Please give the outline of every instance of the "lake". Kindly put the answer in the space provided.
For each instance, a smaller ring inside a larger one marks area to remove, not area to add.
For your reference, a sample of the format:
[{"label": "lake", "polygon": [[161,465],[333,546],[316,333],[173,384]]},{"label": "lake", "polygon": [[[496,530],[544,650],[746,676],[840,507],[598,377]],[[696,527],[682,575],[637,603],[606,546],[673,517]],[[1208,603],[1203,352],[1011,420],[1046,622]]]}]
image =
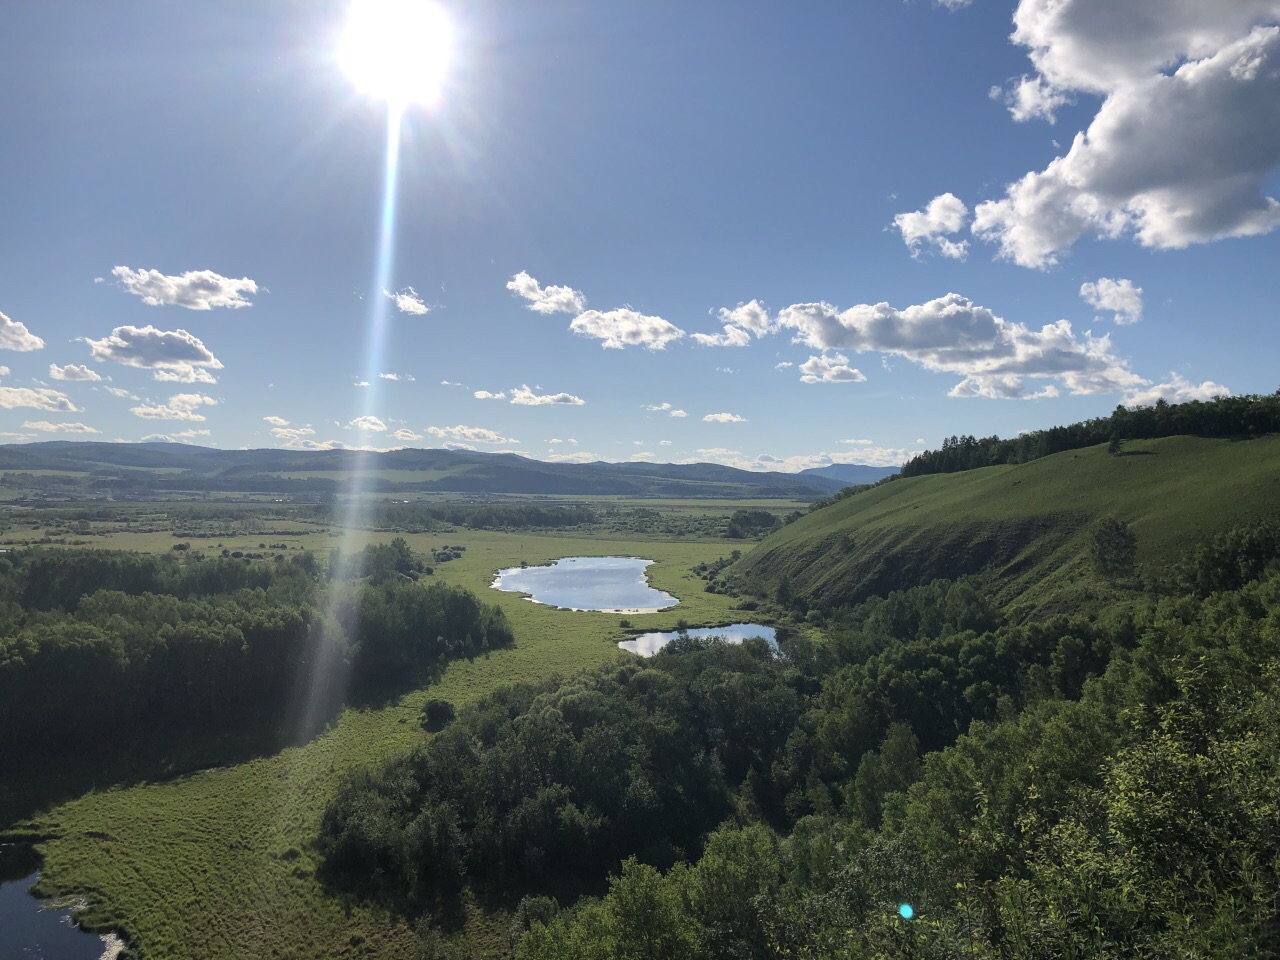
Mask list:
[{"label": "lake", "polygon": [[39,877],[39,859],[26,845],[0,844],[0,958],[31,958],[35,960],[95,960],[115,956],[119,949],[119,940],[114,937],[87,933],[72,924],[71,909],[51,910],[42,908],[43,902],[27,892]]},{"label": "lake", "polygon": [[654,561],[639,558],[621,557],[571,557],[558,560],[546,565],[501,569],[492,585],[499,590],[526,594],[534,602],[577,611],[597,611],[632,614],[650,613],[679,604],[678,599],[649,585],[644,569]]},{"label": "lake", "polygon": [[[760,637],[765,638],[776,651],[777,647],[776,629],[759,624],[741,623],[724,626],[688,629],[685,633],[692,638],[721,637],[730,643],[740,643],[747,638]],[[645,633],[629,640],[619,642],[618,647],[646,657],[651,656],[664,646],[682,634],[678,631]]]}]

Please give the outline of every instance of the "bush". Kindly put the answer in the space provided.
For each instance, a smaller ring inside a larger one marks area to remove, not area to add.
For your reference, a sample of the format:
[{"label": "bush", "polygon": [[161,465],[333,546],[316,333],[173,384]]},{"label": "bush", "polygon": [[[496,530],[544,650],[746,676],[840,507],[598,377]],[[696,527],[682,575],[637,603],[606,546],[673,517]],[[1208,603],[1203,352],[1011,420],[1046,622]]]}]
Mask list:
[{"label": "bush", "polygon": [[456,711],[452,703],[443,699],[434,698],[427,701],[422,711],[422,726],[431,733],[442,729],[455,719]]}]

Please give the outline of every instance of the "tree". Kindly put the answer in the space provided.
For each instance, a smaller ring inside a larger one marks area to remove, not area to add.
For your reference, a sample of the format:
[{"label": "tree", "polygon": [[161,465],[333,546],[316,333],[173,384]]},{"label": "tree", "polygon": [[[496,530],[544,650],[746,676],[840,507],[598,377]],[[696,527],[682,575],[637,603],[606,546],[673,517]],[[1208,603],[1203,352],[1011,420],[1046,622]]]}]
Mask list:
[{"label": "tree", "polygon": [[1095,572],[1100,576],[1113,581],[1125,577],[1132,576],[1135,570],[1137,543],[1136,536],[1125,523],[1112,515],[1105,515],[1095,520],[1090,529],[1090,559]]}]

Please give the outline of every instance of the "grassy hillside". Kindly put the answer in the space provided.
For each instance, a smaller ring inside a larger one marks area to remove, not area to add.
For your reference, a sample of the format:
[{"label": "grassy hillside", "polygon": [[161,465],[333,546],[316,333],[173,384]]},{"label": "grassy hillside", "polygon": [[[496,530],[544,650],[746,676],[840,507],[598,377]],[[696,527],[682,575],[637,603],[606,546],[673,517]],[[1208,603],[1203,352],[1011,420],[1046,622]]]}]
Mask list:
[{"label": "grassy hillside", "polygon": [[1031,463],[904,479],[849,497],[785,527],[764,540],[737,565],[734,573],[746,583],[768,591],[786,575],[795,592],[819,603],[841,604],[938,578],[981,573],[994,578],[1000,599],[1038,609],[1066,606],[1077,591],[1094,588],[1085,558],[1088,525],[1098,515],[1115,514],[1137,534],[1139,566],[1161,565],[1177,559],[1182,552],[1214,532],[1237,523],[1280,514],[1280,434],[1242,441],[1177,437],[1127,443],[1119,456],[1108,455],[1105,445],[1061,453]]}]

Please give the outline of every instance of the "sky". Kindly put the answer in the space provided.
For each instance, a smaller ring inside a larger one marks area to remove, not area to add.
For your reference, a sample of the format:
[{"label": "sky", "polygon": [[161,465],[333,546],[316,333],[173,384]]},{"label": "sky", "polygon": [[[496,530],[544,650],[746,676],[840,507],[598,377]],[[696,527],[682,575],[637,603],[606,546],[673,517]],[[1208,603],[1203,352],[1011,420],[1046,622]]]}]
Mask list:
[{"label": "sky", "polygon": [[167,440],[225,448],[436,447],[515,452],[541,460],[709,461],[787,472],[841,461],[891,466],[953,434],[1008,435],[1108,414],[1118,406],[1275,391],[1279,385],[1280,202],[1280,0],[869,0],[791,4],[478,0],[438,4],[449,29],[399,30],[363,63],[388,64],[409,44],[415,63],[443,65],[436,95],[397,105],[373,94],[344,54],[353,8],[342,2],[52,2],[6,5],[0,31],[0,443],[58,440]]}]

